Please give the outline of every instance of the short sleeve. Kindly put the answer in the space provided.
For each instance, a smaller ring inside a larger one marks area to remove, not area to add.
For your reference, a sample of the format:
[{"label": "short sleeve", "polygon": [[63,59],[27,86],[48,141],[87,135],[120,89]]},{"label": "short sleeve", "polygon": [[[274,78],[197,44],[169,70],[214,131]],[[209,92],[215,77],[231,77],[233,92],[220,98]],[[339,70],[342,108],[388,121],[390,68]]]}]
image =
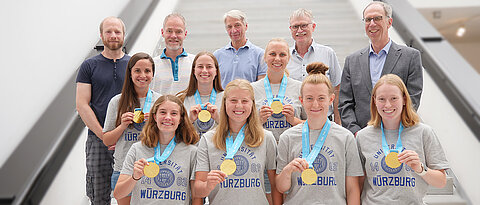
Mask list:
[{"label": "short sleeve", "polygon": [[197,147],[193,146],[191,146],[195,148],[191,149],[190,158],[190,174],[191,172],[190,180],[195,180],[195,175],[197,152]]},{"label": "short sleeve", "polygon": [[92,77],[92,66],[90,65],[88,60],[82,63],[78,71],[77,77],[76,80],[77,83],[83,83],[92,84],[91,75]]},{"label": "short sleeve", "polygon": [[208,146],[206,136],[208,134],[214,134],[211,132],[212,131],[208,132],[202,137],[201,138],[197,148],[195,173],[196,172],[201,171],[205,171],[209,172],[210,170],[210,164],[208,154]]},{"label": "short sleeve", "polygon": [[284,133],[282,133],[279,138],[279,142],[277,148],[277,164],[276,173],[279,174],[280,174],[284,167],[288,164],[290,160],[288,158],[289,151],[288,148],[288,136]]},{"label": "short sleeve", "polygon": [[259,65],[257,71],[257,76],[264,75],[266,75],[267,70],[267,66],[266,61],[265,63],[263,56],[264,58],[264,50],[260,48],[259,48],[260,50],[258,58],[260,59],[258,59]]},{"label": "short sleeve", "polygon": [[265,135],[266,151],[266,170],[275,170],[276,168],[276,163],[277,147],[275,138],[271,132],[266,130],[264,130]]},{"label": "short sleeve", "polygon": [[131,175],[133,174],[134,164],[136,160],[136,151],[138,144],[139,146],[141,142],[138,142],[132,145],[132,146],[129,150],[126,156],[124,161],[122,171],[121,169],[121,174]]},{"label": "short sleeve", "polygon": [[341,81],[341,78],[342,70],[340,67],[338,59],[335,52],[334,53],[333,49],[330,49],[330,57],[332,61],[332,68],[330,74],[331,79],[330,79],[334,87],[339,85]]},{"label": "short sleeve", "polygon": [[118,108],[119,94],[111,99],[108,105],[105,121],[104,125],[103,126],[103,132],[107,132],[112,130],[116,128],[116,121],[118,110]]},{"label": "short sleeve", "polygon": [[433,129],[425,125],[426,127],[423,133],[423,143],[425,154],[425,162],[427,167],[435,170],[448,169],[449,167],[445,154],[436,134],[434,133]]},{"label": "short sleeve", "polygon": [[361,164],[364,172],[366,172],[365,167],[366,158],[365,157],[363,154],[361,149],[360,138],[362,138],[361,133],[362,132],[359,132],[356,137],[357,138],[355,138],[358,151]]},{"label": "short sleeve", "polygon": [[348,132],[348,134],[346,142],[346,176],[364,176],[364,174],[361,161],[360,162],[359,152],[354,138],[352,133]]}]

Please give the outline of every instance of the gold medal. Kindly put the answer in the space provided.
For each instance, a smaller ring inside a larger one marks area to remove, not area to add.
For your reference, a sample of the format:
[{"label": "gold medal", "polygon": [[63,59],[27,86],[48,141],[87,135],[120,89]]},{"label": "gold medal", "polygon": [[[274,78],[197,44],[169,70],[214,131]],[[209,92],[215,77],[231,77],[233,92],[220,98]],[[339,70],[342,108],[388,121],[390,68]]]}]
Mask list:
[{"label": "gold medal", "polygon": [[236,165],[234,161],[235,160],[227,159],[223,161],[220,167],[220,170],[226,174],[229,175],[233,174],[236,170]]},{"label": "gold medal", "polygon": [[145,166],[144,167],[144,175],[150,178],[153,178],[157,176],[159,172],[160,168],[159,168],[158,164],[157,164],[154,162],[149,162],[149,164]]},{"label": "gold medal", "polygon": [[209,111],[205,110],[201,110],[198,115],[198,119],[202,122],[208,122],[211,118],[211,113]]},{"label": "gold medal", "polygon": [[306,184],[313,184],[317,179],[317,174],[313,169],[309,168],[309,169],[304,170],[301,174],[302,181]]},{"label": "gold medal", "polygon": [[136,109],[134,113],[134,116],[133,121],[136,123],[142,123],[144,120],[144,113],[140,110],[142,109]]},{"label": "gold medal", "polygon": [[400,166],[401,164],[399,160],[398,159],[398,153],[396,152],[390,152],[385,158],[385,162],[388,167],[392,168],[396,168]]},{"label": "gold medal", "polygon": [[283,104],[279,101],[273,101],[270,107],[273,109],[273,113],[276,114],[278,114],[282,112],[283,108]]}]

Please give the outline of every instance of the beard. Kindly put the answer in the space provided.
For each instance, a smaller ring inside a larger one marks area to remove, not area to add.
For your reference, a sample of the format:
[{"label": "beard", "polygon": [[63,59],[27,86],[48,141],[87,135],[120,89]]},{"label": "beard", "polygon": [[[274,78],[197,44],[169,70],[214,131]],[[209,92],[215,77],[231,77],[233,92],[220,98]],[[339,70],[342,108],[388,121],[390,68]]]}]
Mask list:
[{"label": "beard", "polygon": [[119,39],[118,42],[111,42],[107,40],[103,39],[102,40],[102,41],[105,47],[106,47],[110,50],[117,50],[122,48],[124,41],[123,39]]}]

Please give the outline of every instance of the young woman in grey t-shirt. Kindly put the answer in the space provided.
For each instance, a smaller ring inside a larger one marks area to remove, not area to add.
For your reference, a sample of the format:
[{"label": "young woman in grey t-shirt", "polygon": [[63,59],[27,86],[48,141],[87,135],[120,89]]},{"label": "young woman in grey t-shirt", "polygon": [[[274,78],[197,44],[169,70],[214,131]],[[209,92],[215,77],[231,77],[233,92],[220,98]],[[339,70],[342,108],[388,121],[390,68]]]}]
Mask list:
[{"label": "young woman in grey t-shirt", "polygon": [[[138,108],[142,108],[145,118],[148,119],[150,107],[160,95],[149,89],[149,85],[155,73],[155,68],[153,60],[147,53],[137,53],[130,58],[127,65],[123,87],[121,94],[113,97],[109,103],[103,130],[103,143],[107,146],[115,146],[114,161],[114,170],[111,179],[111,186],[113,191],[117,182],[126,155],[132,144],[140,140],[140,133],[145,123],[143,119],[134,123],[134,109]],[[119,205],[130,204],[130,196],[116,199]]]},{"label": "young woman in grey t-shirt", "polygon": [[361,177],[360,181],[363,185],[362,204],[384,204],[394,202],[405,204],[424,204],[423,200],[429,184],[435,187],[443,187],[446,183],[445,169],[449,168],[446,158],[439,141],[431,128],[421,122],[414,109],[407,89],[401,78],[394,74],[387,74],[380,78],[372,90],[371,103],[371,119],[368,123],[368,126],[357,133],[357,144],[366,177]]},{"label": "young woman in grey t-shirt", "polygon": [[[195,164],[196,152],[196,144],[199,138],[188,118],[187,113],[180,99],[172,95],[164,95],[159,98],[152,107],[148,121],[142,131],[141,137],[141,141],[134,144],[129,151],[125,160],[114,194],[115,198],[122,198],[131,192],[132,193],[131,204],[182,204],[186,205],[191,204],[202,204],[202,199],[191,197],[191,184],[193,184],[194,177],[193,173]],[[150,175],[150,171],[143,169],[148,166],[157,166],[156,172]]]},{"label": "young woman in grey t-shirt", "polygon": [[[275,168],[276,142],[272,133],[263,129],[260,123],[255,105],[253,89],[248,81],[241,79],[237,79],[230,82],[225,88],[220,115],[220,120],[218,125],[215,129],[208,132],[200,139],[197,152],[196,177],[194,188],[194,194],[198,197],[208,197],[210,204],[268,204],[265,193],[264,176],[265,169],[268,176],[271,180],[272,195],[274,195],[274,204],[276,198],[281,198],[275,186]],[[222,168],[229,161],[231,166],[226,169]]]},{"label": "young woman in grey t-shirt", "polygon": [[335,98],[334,89],[327,77],[324,75],[328,67],[322,63],[318,62],[307,65],[307,70],[309,74],[302,83],[300,100],[307,114],[307,121],[285,131],[280,137],[278,145],[277,168],[277,187],[280,192],[286,193],[285,204],[360,204],[360,188],[358,182],[358,176],[364,176],[359,159],[357,147],[352,133],[335,123],[328,120],[328,111]]},{"label": "young woman in grey t-shirt", "polygon": [[[220,107],[221,99],[223,95],[223,89],[221,85],[221,80],[218,61],[212,53],[203,50],[196,55],[193,61],[189,84],[187,88],[176,95],[183,101],[183,102],[187,110],[189,110],[189,117],[195,128],[199,134],[201,136],[208,131],[214,128],[219,119],[219,111],[218,107]],[[209,120],[203,119],[199,119],[199,114],[206,111],[211,114]]]}]

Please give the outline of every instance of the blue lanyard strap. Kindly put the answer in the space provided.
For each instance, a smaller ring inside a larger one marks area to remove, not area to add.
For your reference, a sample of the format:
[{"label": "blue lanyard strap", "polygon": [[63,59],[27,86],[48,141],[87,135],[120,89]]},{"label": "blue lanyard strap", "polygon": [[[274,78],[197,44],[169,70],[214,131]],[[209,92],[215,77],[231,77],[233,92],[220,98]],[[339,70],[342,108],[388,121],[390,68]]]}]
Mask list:
[{"label": "blue lanyard strap", "polygon": [[402,151],[403,147],[401,139],[401,133],[404,127],[403,126],[401,122],[400,123],[399,129],[397,142],[396,147],[396,149],[390,149],[387,143],[384,131],[383,122],[381,122],[382,140],[382,148],[385,156],[389,154],[391,151],[399,153]]},{"label": "blue lanyard strap", "polygon": [[[206,106],[202,104],[201,98],[199,93],[197,89],[194,95],[195,101],[196,104],[200,104],[202,110],[206,110]],[[212,89],[210,96],[209,102],[213,105],[215,105],[217,92],[216,91],[215,89]]]},{"label": "blue lanyard strap", "polygon": [[[282,79],[277,97],[275,100],[279,100],[283,105],[283,98],[284,100],[287,85],[288,77],[284,74]],[[269,107],[271,105],[274,99],[273,100],[273,96],[271,86],[267,75],[264,79],[264,85],[267,99]]]},{"label": "blue lanyard strap", "polygon": [[244,129],[246,124],[244,124],[241,129],[237,135],[237,136],[234,142],[233,139],[233,138],[230,134],[226,139],[226,148],[227,154],[225,158],[226,159],[233,159],[234,154],[235,155],[239,148],[242,143],[243,143],[245,135],[244,133]]},{"label": "blue lanyard strap", "polygon": [[151,108],[152,100],[153,96],[153,92],[149,89],[147,93],[147,94],[144,104],[142,112],[145,113],[149,113]]},{"label": "blue lanyard strap", "polygon": [[310,168],[313,168],[313,163],[322,148],[331,126],[331,122],[327,119],[325,123],[318,138],[317,139],[315,144],[312,150],[312,152],[310,152],[310,146],[309,131],[308,120],[306,120],[302,128],[302,158],[306,159],[307,163],[308,163]]},{"label": "blue lanyard strap", "polygon": [[161,152],[160,146],[160,142],[158,142],[156,147],[155,148],[155,152],[154,156],[146,160],[149,162],[154,162],[158,164],[164,161],[170,156],[174,149],[176,145],[176,144],[175,140],[176,136],[174,136],[167,146],[162,154],[160,154]]}]

